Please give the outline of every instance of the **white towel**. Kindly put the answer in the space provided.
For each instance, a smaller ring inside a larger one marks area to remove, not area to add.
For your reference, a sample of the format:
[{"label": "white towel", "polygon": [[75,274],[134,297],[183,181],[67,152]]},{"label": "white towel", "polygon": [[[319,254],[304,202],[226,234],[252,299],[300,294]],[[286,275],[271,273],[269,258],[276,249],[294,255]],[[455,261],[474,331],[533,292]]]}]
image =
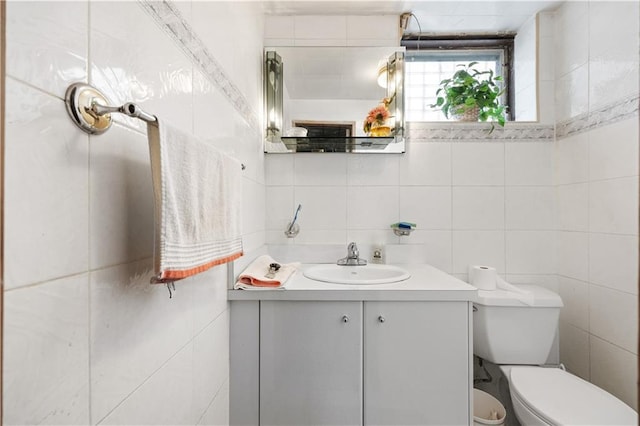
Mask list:
[{"label": "white towel", "polygon": [[276,263],[273,258],[267,255],[262,255],[252,262],[240,275],[233,289],[258,290],[283,289],[286,282],[296,272],[300,265],[300,263],[281,264],[279,269],[272,276],[268,276],[271,264]]},{"label": "white towel", "polygon": [[204,271],[214,266],[234,260],[242,255],[241,222],[242,183],[241,174],[241,164],[200,139],[179,130],[162,121],[148,124],[148,134],[155,204],[155,214],[154,277],[151,282],[162,283],[182,279]]}]

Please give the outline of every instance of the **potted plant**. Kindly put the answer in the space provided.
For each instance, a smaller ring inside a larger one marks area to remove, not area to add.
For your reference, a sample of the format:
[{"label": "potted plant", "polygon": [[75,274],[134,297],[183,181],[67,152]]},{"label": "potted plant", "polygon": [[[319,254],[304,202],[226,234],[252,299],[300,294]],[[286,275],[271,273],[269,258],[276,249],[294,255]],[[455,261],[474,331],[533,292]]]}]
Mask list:
[{"label": "potted plant", "polygon": [[472,62],[467,65],[460,64],[461,69],[457,70],[451,78],[445,79],[440,82],[440,87],[436,93],[437,98],[435,104],[429,105],[433,108],[442,110],[448,119],[450,115],[462,121],[485,121],[491,119],[504,127],[506,106],[500,104],[500,97],[504,91],[496,82],[502,81],[502,77],[494,75],[493,71],[480,71],[473,67],[479,62]]}]

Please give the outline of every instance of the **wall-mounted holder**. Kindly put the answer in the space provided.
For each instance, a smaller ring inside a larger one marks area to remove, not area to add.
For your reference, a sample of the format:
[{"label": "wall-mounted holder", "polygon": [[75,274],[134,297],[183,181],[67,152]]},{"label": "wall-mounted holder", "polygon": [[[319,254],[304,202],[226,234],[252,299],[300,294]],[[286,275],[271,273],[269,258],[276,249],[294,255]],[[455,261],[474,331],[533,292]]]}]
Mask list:
[{"label": "wall-mounted holder", "polygon": [[296,224],[298,215],[301,209],[301,204],[299,204],[295,212],[294,217],[292,221],[288,223],[284,233],[287,238],[295,238],[298,234],[300,232],[300,228],[298,224],[297,223]]},{"label": "wall-mounted holder", "polygon": [[[65,96],[65,103],[68,114],[75,125],[83,131],[89,134],[98,135],[105,133],[111,126],[113,122],[112,113],[118,113],[123,114],[133,118],[137,118],[146,122],[157,124],[158,120],[156,116],[145,112],[140,107],[133,103],[129,102],[119,106],[110,106],[106,96],[97,89],[85,83],[80,82],[71,84],[67,89]],[[246,170],[245,164],[241,164],[241,169]]]},{"label": "wall-mounted holder", "polygon": [[409,236],[412,231],[412,229],[407,229],[393,228],[393,231],[395,235],[400,236]]},{"label": "wall-mounted holder", "polygon": [[287,226],[286,231],[285,229],[284,233],[287,238],[294,238],[298,235],[300,231],[300,226],[296,223],[292,223],[290,222]]},{"label": "wall-mounted holder", "polygon": [[409,236],[416,226],[417,225],[413,223],[403,222],[398,222],[400,223],[395,223],[389,226],[393,229],[394,234],[398,236]]},{"label": "wall-mounted holder", "polygon": [[65,96],[65,102],[67,110],[74,124],[86,133],[97,135],[104,133],[111,127],[113,120],[111,116],[112,113],[121,113],[134,118],[138,118],[147,122],[156,122],[157,118],[153,115],[146,113],[134,103],[127,103],[121,106],[110,106],[106,96],[97,89],[85,83],[73,83],[67,89]]}]

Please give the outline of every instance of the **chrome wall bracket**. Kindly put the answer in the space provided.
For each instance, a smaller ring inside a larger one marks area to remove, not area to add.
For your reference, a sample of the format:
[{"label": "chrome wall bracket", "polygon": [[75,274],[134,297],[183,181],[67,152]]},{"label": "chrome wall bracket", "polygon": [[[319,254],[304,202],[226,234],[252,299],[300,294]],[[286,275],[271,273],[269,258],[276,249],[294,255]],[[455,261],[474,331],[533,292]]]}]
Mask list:
[{"label": "chrome wall bracket", "polygon": [[101,134],[107,131],[112,125],[112,119],[110,114],[100,115],[96,114],[93,108],[94,105],[108,106],[109,103],[104,95],[96,89],[84,83],[74,83],[68,87],[65,96],[65,102],[67,111],[75,125],[85,132],[91,134]]},{"label": "chrome wall bracket", "polygon": [[72,83],[67,89],[65,96],[65,102],[67,110],[74,124],[86,133],[97,135],[104,133],[111,127],[113,121],[111,113],[120,113],[149,122],[157,122],[156,117],[143,111],[135,103],[127,103],[121,106],[110,106],[106,96],[97,89],[85,83]]}]

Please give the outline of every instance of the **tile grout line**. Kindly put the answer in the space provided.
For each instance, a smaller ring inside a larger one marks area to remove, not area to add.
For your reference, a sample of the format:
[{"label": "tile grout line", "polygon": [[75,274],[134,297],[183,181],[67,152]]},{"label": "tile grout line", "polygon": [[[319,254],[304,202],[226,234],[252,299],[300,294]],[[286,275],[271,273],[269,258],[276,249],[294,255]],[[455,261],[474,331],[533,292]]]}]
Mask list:
[{"label": "tile grout line", "polygon": [[503,200],[503,217],[504,239],[504,266],[505,274],[509,273],[509,267],[507,263],[507,199],[507,195],[506,191],[507,185],[507,172],[506,143],[503,143]]},{"label": "tile grout line", "polygon": [[[587,242],[587,279],[589,284],[587,287],[587,321],[589,345],[588,355],[589,375],[589,380],[592,381],[592,367],[591,338],[592,334],[591,327],[592,327],[591,320],[592,309],[591,302],[592,293],[591,288],[591,253],[590,234],[592,226],[591,209],[591,189],[592,185],[591,178],[591,137],[588,132],[595,127],[601,127],[601,125],[596,126],[588,126],[581,130],[587,139],[586,145],[587,175],[588,186],[587,187]],[[587,38],[587,88],[590,88],[591,78],[590,66],[591,60],[591,48],[589,40]],[[587,120],[591,117],[592,113],[591,108],[590,90],[587,90]],[[591,18],[590,4],[588,1],[587,6],[587,34],[590,34]]]},{"label": "tile grout line", "polygon": [[198,419],[196,423],[196,425],[200,425],[202,420],[218,397],[218,396],[222,390],[229,381],[229,377],[227,377],[227,378],[216,391],[214,395],[214,396]]},{"label": "tile grout line", "polygon": [[222,315],[229,309],[227,307],[198,332],[193,335],[189,340],[182,345],[166,360],[156,369],[152,372],[138,385],[121,400],[98,421],[92,424],[97,425],[101,423],[143,386],[190,344],[192,344],[196,338],[202,334],[204,330],[217,320]]},{"label": "tile grout line", "polygon": [[[454,258],[455,254],[454,241],[453,220],[454,204],[453,196],[454,180],[454,161],[453,144],[448,142],[449,154],[449,162],[450,174],[449,172],[450,186],[449,184],[451,194],[450,199],[450,216],[449,218],[451,226],[450,235],[450,270],[453,271],[455,262]],[[467,282],[470,280],[467,278]]]},{"label": "tile grout line", "polygon": [[[88,272],[87,283],[88,287],[87,292],[87,322],[88,326],[87,339],[88,385],[88,412],[90,424],[94,424],[93,420],[92,373],[92,311],[91,307],[92,297],[92,283],[94,276],[91,272],[91,257],[92,253],[91,244],[92,241],[91,234],[91,156],[92,150],[91,135],[87,136],[89,142],[87,160],[87,216],[87,260]],[[92,55],[91,44],[92,40],[91,35],[91,12],[92,6],[90,1],[87,5],[87,80],[89,83],[93,81],[91,61]]]}]

